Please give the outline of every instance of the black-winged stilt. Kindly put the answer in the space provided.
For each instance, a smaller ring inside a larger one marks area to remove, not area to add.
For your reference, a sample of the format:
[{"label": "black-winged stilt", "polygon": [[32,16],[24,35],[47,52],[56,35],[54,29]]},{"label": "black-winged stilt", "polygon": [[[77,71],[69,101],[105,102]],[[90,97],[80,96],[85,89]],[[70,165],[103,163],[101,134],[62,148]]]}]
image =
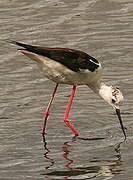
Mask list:
[{"label": "black-winged stilt", "polygon": [[68,103],[64,117],[64,120],[66,124],[74,133],[74,134],[78,136],[79,134],[78,132],[69,121],[68,117],[71,107],[73,99],[75,94],[77,84],[78,85],[86,85],[90,88],[97,94],[101,97],[115,109],[124,135],[124,140],[126,140],[126,136],[125,129],[122,122],[119,105],[120,105],[123,100],[123,96],[119,88],[111,86],[107,86],[105,83],[101,82],[102,70],[102,68],[100,62],[93,57],[84,52],[81,51],[68,48],[54,48],[35,46],[30,45],[14,41],[9,41],[7,42],[23,47],[17,50],[19,50],[19,51],[33,60],[36,61],[43,72],[45,77],[46,77],[56,83],[56,85],[54,89],[51,98],[47,107],[45,113],[44,121],[42,129],[42,135],[44,135],[51,105],[52,103],[59,84],[67,84],[72,85],[72,92],[70,97]]}]

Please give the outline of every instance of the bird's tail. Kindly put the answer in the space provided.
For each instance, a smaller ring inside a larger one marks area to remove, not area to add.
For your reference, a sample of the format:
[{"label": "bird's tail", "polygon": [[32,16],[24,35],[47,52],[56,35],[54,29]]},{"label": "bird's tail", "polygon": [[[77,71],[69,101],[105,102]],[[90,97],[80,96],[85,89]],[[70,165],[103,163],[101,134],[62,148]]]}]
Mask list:
[{"label": "bird's tail", "polygon": [[15,44],[14,45],[20,46],[28,50],[30,50],[33,46],[19,42],[11,40],[7,40],[5,41],[11,44]]}]

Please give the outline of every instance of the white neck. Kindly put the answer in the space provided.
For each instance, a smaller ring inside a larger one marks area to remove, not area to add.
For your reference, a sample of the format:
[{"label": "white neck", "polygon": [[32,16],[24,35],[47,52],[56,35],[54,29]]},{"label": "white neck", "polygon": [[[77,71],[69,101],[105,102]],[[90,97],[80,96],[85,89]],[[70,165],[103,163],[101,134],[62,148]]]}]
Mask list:
[{"label": "white neck", "polygon": [[96,82],[98,83],[92,85],[88,85],[92,90],[106,101],[109,102],[110,97],[111,93],[111,86],[109,86],[104,83],[99,81],[100,82]]}]

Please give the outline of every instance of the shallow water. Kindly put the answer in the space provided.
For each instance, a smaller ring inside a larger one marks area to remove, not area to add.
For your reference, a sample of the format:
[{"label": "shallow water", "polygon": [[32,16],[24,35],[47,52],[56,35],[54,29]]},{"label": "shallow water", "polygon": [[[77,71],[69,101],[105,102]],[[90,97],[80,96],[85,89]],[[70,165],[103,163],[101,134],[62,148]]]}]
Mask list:
[{"label": "shallow water", "polygon": [[[37,1],[31,0],[27,1],[9,0],[0,0],[0,45],[0,135],[0,179],[5,180],[48,180],[71,179],[120,180],[133,180],[133,158],[132,145],[133,135],[132,131],[133,103],[133,75],[132,71],[133,67],[132,52],[132,33],[133,25],[132,20],[133,4],[132,0],[85,0],[81,1],[55,0],[41,0]],[[42,74],[35,63],[16,51],[16,47],[10,45],[3,41],[1,41],[7,39],[16,40],[31,44],[42,45],[53,47],[68,47],[82,50],[99,59],[104,67],[103,81],[108,81],[109,84],[117,84],[122,90],[125,97],[125,101],[121,108],[123,121],[124,125],[127,129],[127,141],[121,144],[119,151],[115,149],[118,143],[122,141],[123,135],[116,116],[113,111],[112,108],[85,86],[78,87],[72,109],[70,115],[73,125],[77,128],[80,133],[80,138],[74,138],[72,132],[66,126],[63,121],[63,116],[71,90],[71,86],[63,85],[60,86],[53,105],[51,111],[47,128],[47,132],[44,143],[40,134],[40,130],[42,123],[42,116],[44,108],[46,108],[54,83],[44,78]]]}]

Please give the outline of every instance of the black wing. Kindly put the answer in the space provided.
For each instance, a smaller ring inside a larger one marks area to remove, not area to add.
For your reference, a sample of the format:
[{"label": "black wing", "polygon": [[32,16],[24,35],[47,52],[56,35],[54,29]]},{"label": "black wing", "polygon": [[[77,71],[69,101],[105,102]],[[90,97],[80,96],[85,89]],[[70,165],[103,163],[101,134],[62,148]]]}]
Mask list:
[{"label": "black wing", "polygon": [[[82,69],[87,69],[92,72],[94,72],[99,66],[99,62],[93,57],[89,55],[88,54],[81,51],[68,48],[52,48],[36,46],[33,46],[18,42],[14,41],[10,41],[10,43],[15,44],[22,47],[26,50],[30,52],[31,52],[47,57],[60,63],[67,67],[73,71],[77,72],[81,70]],[[19,49],[17,50],[21,50],[23,49]]]}]

